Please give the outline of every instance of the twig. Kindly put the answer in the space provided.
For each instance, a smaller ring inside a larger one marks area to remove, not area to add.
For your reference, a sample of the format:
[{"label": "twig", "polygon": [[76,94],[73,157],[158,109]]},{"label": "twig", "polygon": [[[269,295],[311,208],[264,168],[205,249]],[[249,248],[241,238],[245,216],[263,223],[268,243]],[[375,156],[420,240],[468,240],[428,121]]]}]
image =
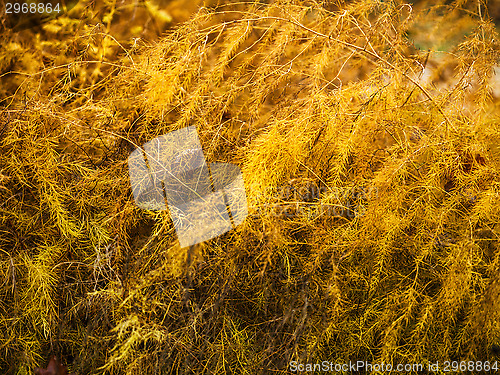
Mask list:
[{"label": "twig", "polygon": [[[237,20],[227,21],[224,25],[237,22],[245,22],[265,20],[267,19],[288,22],[293,24],[315,35],[331,40],[335,41],[347,47],[356,53],[361,55],[365,54],[383,63],[392,69],[403,75],[407,79],[421,90],[424,95],[429,99],[446,121],[447,127],[451,127],[455,132],[457,130],[442,109],[435,101],[429,92],[414,79],[405,72],[390,62],[379,55],[378,53],[367,50],[365,45],[363,48],[356,45],[317,31],[306,26],[297,21],[281,17],[269,16],[263,16],[265,17],[252,18],[248,18]],[[372,59],[367,59],[373,63],[375,63]]]}]

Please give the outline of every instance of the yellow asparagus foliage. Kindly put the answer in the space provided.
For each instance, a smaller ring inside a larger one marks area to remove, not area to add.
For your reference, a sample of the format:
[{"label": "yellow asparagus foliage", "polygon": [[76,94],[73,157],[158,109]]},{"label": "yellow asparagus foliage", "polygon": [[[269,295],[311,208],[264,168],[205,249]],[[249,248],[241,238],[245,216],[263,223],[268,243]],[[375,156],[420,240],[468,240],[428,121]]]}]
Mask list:
[{"label": "yellow asparagus foliage", "polygon": [[[71,12],[36,28],[16,33],[6,29],[0,43],[0,369],[9,374],[29,374],[55,352],[76,374],[287,374],[292,361],[303,364],[327,362],[415,363],[500,360],[500,98],[498,74],[500,61],[498,30],[489,14],[492,5],[482,1],[341,1],[207,2],[183,23],[184,13],[161,2],[102,2],[81,1]],[[242,169],[250,214],[236,230],[189,248],[180,248],[168,211],[141,210],[132,199],[127,160],[131,151],[160,135],[191,125],[196,126],[208,162],[232,162]],[[175,1],[180,10],[188,2]]]}]

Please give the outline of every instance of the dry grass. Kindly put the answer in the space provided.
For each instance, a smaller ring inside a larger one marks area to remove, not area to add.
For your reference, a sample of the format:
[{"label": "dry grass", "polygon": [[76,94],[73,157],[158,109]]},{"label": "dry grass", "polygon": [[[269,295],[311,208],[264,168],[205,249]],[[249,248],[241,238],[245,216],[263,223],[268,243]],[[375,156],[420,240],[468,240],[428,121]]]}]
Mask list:
[{"label": "dry grass", "polygon": [[[154,43],[135,42],[125,29],[113,29],[113,14],[100,27],[89,18],[63,17],[43,27],[37,39],[28,43],[26,34],[9,34],[1,41],[0,202],[0,280],[0,366],[4,373],[28,374],[33,367],[43,365],[51,352],[63,357],[74,373],[145,374],[162,373],[285,374],[291,360],[307,363],[361,361],[403,363],[451,360],[499,360],[500,242],[500,142],[499,98],[492,94],[492,74],[499,61],[499,37],[483,3],[458,1],[452,5],[361,0],[347,4],[297,1],[223,4],[201,8],[188,22],[179,24]],[[180,249],[168,213],[139,210],[132,198],[126,160],[132,149],[164,133],[196,124],[207,160],[237,163],[243,170],[250,214],[237,230],[189,249]],[[114,2],[87,9],[92,15],[120,10]],[[434,28],[445,23],[447,35]]]}]

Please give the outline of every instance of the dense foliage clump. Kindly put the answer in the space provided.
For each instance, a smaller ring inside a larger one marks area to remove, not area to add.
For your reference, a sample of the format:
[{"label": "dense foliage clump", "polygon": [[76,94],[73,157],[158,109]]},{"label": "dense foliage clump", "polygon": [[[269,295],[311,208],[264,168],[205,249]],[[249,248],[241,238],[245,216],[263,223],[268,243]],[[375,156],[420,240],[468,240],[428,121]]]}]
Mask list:
[{"label": "dense foliage clump", "polygon": [[[187,21],[174,26],[167,12],[147,1],[137,15],[143,26],[123,28],[135,10],[132,6],[83,2],[69,14],[34,29],[17,33],[7,30],[0,44],[0,264],[0,367],[4,373],[28,374],[55,353],[74,373],[145,374],[167,373],[288,374],[290,360],[302,363],[365,361],[376,363],[424,363],[448,360],[499,360],[500,330],[500,145],[499,38],[485,2],[463,1],[437,3],[364,0],[354,2],[280,1],[206,4]],[[235,163],[243,170],[250,215],[236,230],[188,249],[179,247],[168,211],[142,211],[133,201],[126,160],[132,150],[160,135],[195,124],[208,161]],[[168,30],[155,42],[152,34]]]}]

